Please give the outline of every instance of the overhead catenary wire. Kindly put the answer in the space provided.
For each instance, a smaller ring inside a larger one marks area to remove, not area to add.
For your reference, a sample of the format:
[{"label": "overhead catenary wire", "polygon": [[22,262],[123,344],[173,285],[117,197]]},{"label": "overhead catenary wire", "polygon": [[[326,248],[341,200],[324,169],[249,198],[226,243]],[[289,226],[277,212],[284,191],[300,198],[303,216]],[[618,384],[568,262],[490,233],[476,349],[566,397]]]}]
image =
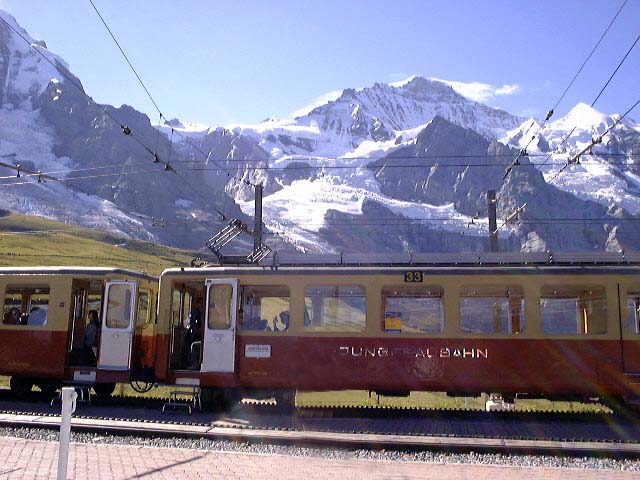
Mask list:
[{"label": "overhead catenary wire", "polygon": [[[499,168],[504,164],[498,163],[443,163],[439,162],[428,164],[414,164],[376,165],[367,164],[361,165],[289,165],[282,167],[265,165],[261,166],[250,166],[254,170],[262,170],[274,172],[282,172],[298,170],[355,170],[367,168],[371,170],[402,169],[422,169],[436,166],[440,168]],[[0,162],[0,166],[20,171],[20,176],[14,175],[0,176],[0,180],[8,180],[25,177],[52,176],[58,174],[78,173],[127,167],[148,166],[151,162],[131,162],[95,167],[78,168],[40,172],[33,172],[25,170],[21,167]],[[110,174],[80,177],[49,178],[50,180],[64,183],[68,180],[96,178],[111,176],[125,176],[133,172],[123,171]],[[193,171],[230,172],[237,171],[237,167],[208,167],[185,167],[180,170]],[[601,154],[585,152],[580,156],[607,157],[623,157],[627,158],[640,157],[640,153],[614,154]],[[607,161],[605,165],[616,166],[627,166],[629,162]],[[602,161],[582,161],[581,165],[601,165]],[[172,163],[186,163],[190,164],[197,163],[189,160],[172,160]],[[545,163],[549,166],[564,166],[566,162]],[[535,167],[544,164],[533,162],[526,164]],[[417,160],[421,157],[412,157]]]},{"label": "overhead catenary wire", "polygon": [[[154,152],[139,139],[130,128],[119,120],[106,106],[95,103],[92,98],[84,90],[81,85],[78,84],[73,77],[57,64],[50,59],[42,52],[33,46],[29,40],[18,30],[10,23],[0,16],[0,20],[6,25],[37,53],[42,58],[54,68],[78,91],[97,106],[102,112],[118,125],[124,134],[129,137],[141,146],[148,152],[154,156]],[[15,169],[16,167],[12,165],[7,166]]]},{"label": "overhead catenary wire", "polygon": [[[635,40],[624,56],[620,61],[617,66],[608,79],[596,97],[590,105],[593,108],[599,99],[626,59],[636,45],[640,39],[640,34]],[[571,136],[576,129],[575,125],[565,136],[561,142],[555,148],[563,146],[566,142]],[[540,167],[547,165],[547,161],[552,157],[553,153],[554,152],[550,152],[542,163]]]},{"label": "overhead catenary wire", "polygon": [[591,107],[593,107],[607,87],[631,52],[636,45],[640,39],[640,33],[619,63],[594,100],[591,104]]},{"label": "overhead catenary wire", "polygon": [[[624,0],[614,16],[586,58],[552,108],[548,111],[544,120],[539,126],[536,132],[527,143],[518,153],[515,158],[505,171],[503,178],[503,182],[514,168],[514,167],[520,165],[519,160],[524,156],[529,156],[527,150],[532,142],[540,133],[559,105],[565,97],[569,90],[573,85],[587,63],[593,55],[628,1],[629,0]],[[603,89],[606,88],[607,83]]]},{"label": "overhead catenary wire", "polygon": [[[630,113],[640,102],[639,98],[627,111],[616,119],[610,126],[606,128],[604,132],[597,137],[592,139],[590,143],[579,152],[567,160],[563,167],[550,178],[544,180],[548,185],[561,174],[571,165],[579,163],[580,157],[590,150],[594,146],[602,142],[602,139]],[[543,190],[538,190],[530,199],[511,213],[495,231],[494,233],[497,232],[511,221],[518,219],[519,214],[523,212],[532,201],[536,197],[541,194]]]},{"label": "overhead catenary wire", "polygon": [[[384,226],[392,227],[413,226],[418,226],[431,223],[456,223],[465,222],[466,218],[435,217],[431,218],[415,219],[408,218],[380,219],[370,219],[358,221],[306,222],[295,224],[297,228],[336,225],[353,225],[377,227]],[[522,220],[522,223],[535,224],[574,224],[578,225],[591,224],[598,225],[612,223],[640,223],[640,218],[591,218],[569,217],[550,217],[548,218],[533,218]],[[4,231],[0,231],[0,236],[40,235],[82,232],[90,233],[93,229],[89,227],[71,227],[67,228]],[[161,220],[164,225],[184,226],[216,223],[212,221],[197,221],[189,222],[171,221],[163,219],[154,219]],[[102,229],[98,231],[122,232],[122,229],[112,228]],[[153,227],[160,228],[165,228],[163,225],[142,225],[147,228]],[[273,234],[282,226],[275,225],[272,232],[265,232]]]},{"label": "overhead catenary wire", "polygon": [[[121,129],[124,134],[134,140],[148,152],[153,158],[153,163],[161,163],[164,167],[163,171],[169,171],[178,174],[170,165],[159,157],[157,153],[157,146],[155,151],[150,148],[135,136],[134,132],[109,111],[106,106],[96,104],[93,100],[75,80],[72,76],[45,55],[38,49],[36,49],[26,37],[12,25],[0,16],[0,20],[5,24],[39,55],[48,63],[52,66],[72,85],[84,96],[100,108],[102,112],[114,121]],[[116,174],[101,175],[65,178],[61,179],[54,177],[47,179],[64,184],[70,181],[83,179],[96,178],[102,178],[110,176],[116,176]],[[206,199],[206,197],[196,189],[181,175],[177,175],[195,193]],[[160,171],[148,171],[120,173],[117,175],[127,175],[156,173]],[[35,182],[14,182],[9,184],[0,184],[2,186],[26,185]],[[9,164],[1,165],[15,170],[19,167]],[[228,218],[222,212],[218,212],[224,220]],[[37,172],[28,172],[31,173],[39,173]]]},{"label": "overhead catenary wire", "polygon": [[[157,102],[151,94],[149,89],[144,82],[142,78],[118,41],[115,35],[98,9],[93,1],[94,0],[89,0],[90,3],[122,55],[141,86],[157,111],[160,118],[158,129],[162,123],[162,119],[169,121],[162,112]],[[209,155],[202,150],[190,141],[190,139],[176,130],[175,133],[186,143],[199,153],[204,156],[207,162],[210,161]],[[241,179],[241,181],[249,185],[253,185],[249,181]],[[171,135],[173,136],[175,128],[171,127]]]}]

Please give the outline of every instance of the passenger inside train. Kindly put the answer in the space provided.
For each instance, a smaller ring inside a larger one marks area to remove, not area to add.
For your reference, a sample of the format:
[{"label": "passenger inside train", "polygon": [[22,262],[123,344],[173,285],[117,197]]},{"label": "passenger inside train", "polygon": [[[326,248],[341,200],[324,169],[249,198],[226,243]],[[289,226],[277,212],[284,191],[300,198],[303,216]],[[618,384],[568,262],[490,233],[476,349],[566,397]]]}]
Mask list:
[{"label": "passenger inside train", "polygon": [[200,368],[202,353],[204,310],[203,306],[205,292],[204,285],[199,282],[187,282],[174,285],[172,300],[172,313],[171,368],[177,370],[191,369],[196,370]]},{"label": "passenger inside train", "polygon": [[101,281],[84,281],[79,280],[74,281],[72,301],[73,310],[72,312],[71,334],[68,358],[68,366],[97,367],[100,338],[100,313],[102,309],[102,303],[104,292],[104,287]]}]

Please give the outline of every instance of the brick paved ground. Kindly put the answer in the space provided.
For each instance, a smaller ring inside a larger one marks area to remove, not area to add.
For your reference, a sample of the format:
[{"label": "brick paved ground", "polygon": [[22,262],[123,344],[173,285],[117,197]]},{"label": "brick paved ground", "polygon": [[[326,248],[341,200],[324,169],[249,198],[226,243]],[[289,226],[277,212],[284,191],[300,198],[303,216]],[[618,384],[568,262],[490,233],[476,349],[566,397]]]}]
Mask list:
[{"label": "brick paved ground", "polygon": [[[333,460],[311,457],[292,457],[280,455],[267,455],[113,445],[71,444],[68,478],[87,480],[139,479],[150,480],[233,479],[240,478],[263,479],[336,479],[341,475],[353,479],[427,479],[450,480],[456,479],[493,480],[505,479],[516,480],[542,479],[546,480],[601,479],[614,480],[640,478],[640,474],[627,472],[546,468],[529,469],[508,467],[357,460]],[[57,466],[57,443],[26,440],[0,436],[0,479],[55,479]]]}]

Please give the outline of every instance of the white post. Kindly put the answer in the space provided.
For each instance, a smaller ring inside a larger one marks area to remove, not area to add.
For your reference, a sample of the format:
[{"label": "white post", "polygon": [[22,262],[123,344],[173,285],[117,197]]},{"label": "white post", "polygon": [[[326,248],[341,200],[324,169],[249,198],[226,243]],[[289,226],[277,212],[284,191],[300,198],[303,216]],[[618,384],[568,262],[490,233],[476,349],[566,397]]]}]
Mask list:
[{"label": "white post", "polygon": [[70,438],[71,418],[72,414],[75,412],[76,406],[77,393],[73,387],[64,387],[62,390],[62,414],[60,430],[60,442],[58,459],[57,480],[67,480],[67,468]]}]

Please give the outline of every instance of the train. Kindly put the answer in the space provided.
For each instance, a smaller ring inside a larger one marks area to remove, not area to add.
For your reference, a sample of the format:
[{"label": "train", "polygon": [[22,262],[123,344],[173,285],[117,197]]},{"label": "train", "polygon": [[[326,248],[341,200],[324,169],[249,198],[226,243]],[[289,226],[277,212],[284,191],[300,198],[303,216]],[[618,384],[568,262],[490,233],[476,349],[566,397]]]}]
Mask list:
[{"label": "train", "polygon": [[[552,259],[504,254],[478,261],[451,257],[442,262],[393,264],[336,263],[249,265],[210,265],[197,268],[169,268],[157,278],[136,271],[94,268],[0,268],[0,303],[5,314],[18,307],[25,324],[0,324],[0,375],[11,376],[11,389],[20,395],[35,385],[50,392],[65,382],[89,382],[100,395],[110,395],[116,382],[132,381],[195,387],[207,404],[249,396],[253,398],[275,398],[278,405],[291,409],[297,391],[367,390],[382,395],[405,396],[414,391],[435,391],[463,397],[497,392],[508,403],[520,398],[579,399],[636,407],[640,404],[640,261],[593,255]],[[99,311],[100,340],[93,358],[81,339],[87,327],[87,311]],[[46,321],[30,320],[34,308],[47,310]]]}]

